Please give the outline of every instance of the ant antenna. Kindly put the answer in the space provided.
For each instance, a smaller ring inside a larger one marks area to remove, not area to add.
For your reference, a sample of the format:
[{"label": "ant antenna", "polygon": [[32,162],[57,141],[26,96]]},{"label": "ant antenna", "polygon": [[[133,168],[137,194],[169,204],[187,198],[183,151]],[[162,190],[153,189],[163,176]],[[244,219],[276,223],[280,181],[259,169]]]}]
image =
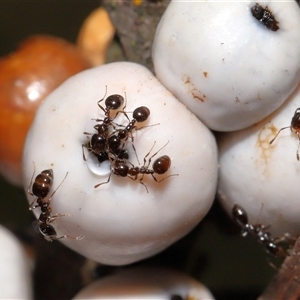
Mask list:
[{"label": "ant antenna", "polygon": [[68,174],[68,171],[65,176],[61,182],[53,192],[48,200],[50,203],[50,201],[56,192],[62,184],[66,178]]},{"label": "ant antenna", "polygon": [[286,127],[281,128],[277,133],[275,136],[269,143],[272,144],[280,133],[282,131],[286,129],[290,128],[290,126],[286,126]]},{"label": "ant antenna", "polygon": [[294,113],[294,115],[292,118],[290,126],[287,126],[280,129],[276,135],[270,142],[270,144],[272,144],[282,130],[284,130],[288,128],[294,133],[297,134],[298,138],[298,146],[297,150],[296,155],[297,160],[299,161],[299,157],[300,139],[300,108],[297,108]]},{"label": "ant antenna", "polygon": [[[147,167],[149,167],[150,164],[153,157],[157,155],[162,149],[166,147],[169,142],[168,140],[167,143],[158,150],[152,155],[151,156],[148,161]],[[150,150],[144,158],[144,166],[146,166],[146,159],[151,152],[154,147],[156,143],[156,141],[154,141],[154,143]]]}]

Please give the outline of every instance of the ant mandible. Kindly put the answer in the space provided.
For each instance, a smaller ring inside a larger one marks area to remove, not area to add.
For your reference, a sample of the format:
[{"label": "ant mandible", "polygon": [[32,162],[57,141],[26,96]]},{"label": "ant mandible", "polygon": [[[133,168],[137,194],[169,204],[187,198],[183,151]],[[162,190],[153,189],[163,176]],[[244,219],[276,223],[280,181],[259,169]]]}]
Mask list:
[{"label": "ant mandible", "polygon": [[83,238],[83,236],[74,237],[65,235],[58,237],[55,229],[50,223],[54,222],[58,217],[65,216],[71,216],[67,214],[59,214],[51,215],[52,209],[50,205],[51,200],[54,195],[66,178],[68,174],[68,171],[64,178],[57,188],[53,191],[49,198],[47,197],[49,193],[53,183],[53,177],[54,177],[52,169],[45,170],[38,174],[33,182],[34,175],[35,171],[35,164],[34,167],[34,171],[28,188],[28,192],[31,196],[36,197],[30,205],[28,210],[32,210],[38,207],[42,210],[38,220],[39,226],[39,230],[44,237],[47,241],[51,241],[60,239],[64,238],[68,238],[72,239],[79,240]]},{"label": "ant mandible", "polygon": [[292,116],[291,124],[288,126],[282,128],[278,131],[276,135],[269,143],[272,144],[282,130],[284,130],[290,128],[290,130],[298,136],[298,148],[296,153],[296,157],[299,162],[299,156],[300,138],[300,108],[297,108],[295,111],[293,118]]}]

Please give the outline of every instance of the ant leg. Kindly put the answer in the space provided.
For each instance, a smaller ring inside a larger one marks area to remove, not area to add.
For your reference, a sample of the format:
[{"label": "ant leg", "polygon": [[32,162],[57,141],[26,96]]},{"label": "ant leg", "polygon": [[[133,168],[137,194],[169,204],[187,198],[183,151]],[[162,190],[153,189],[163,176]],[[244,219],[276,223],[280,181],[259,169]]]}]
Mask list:
[{"label": "ant leg", "polygon": [[[34,195],[30,190],[30,189],[32,185],[33,180],[35,172],[35,163],[33,162],[34,169],[31,179],[30,183],[28,187],[28,191],[27,189],[28,194],[30,194],[31,196],[35,196]],[[30,206],[31,208],[32,205],[35,201],[35,199]]]},{"label": "ant leg", "polygon": [[66,178],[68,174],[68,172],[67,172],[64,178],[60,184],[58,186],[53,192],[48,200],[50,203],[50,201],[58,189],[62,184]]},{"label": "ant leg", "polygon": [[[142,174],[142,176],[139,181],[139,183],[143,185],[146,189],[147,193],[149,193],[148,190],[148,189],[145,183],[143,182],[144,174]],[[137,176],[136,177],[137,179]]]},{"label": "ant leg", "polygon": [[[261,208],[258,216],[257,217],[255,224],[257,225],[259,221],[260,217],[261,219],[262,210],[263,212],[264,203],[261,203]],[[271,226],[269,224],[267,227],[263,227],[265,231],[266,230]]]},{"label": "ant leg", "polygon": [[[103,122],[105,120],[101,119],[97,119],[99,118],[95,119],[92,118],[91,120],[98,122]],[[93,127],[96,129],[95,127],[96,125]]]},{"label": "ant leg", "polygon": [[275,238],[274,239],[274,243],[277,244],[282,243],[286,244],[290,246],[290,245],[294,245],[296,241],[296,237],[290,236],[292,235],[288,233],[284,233],[282,236]]},{"label": "ant leg", "polygon": [[296,154],[297,159],[299,162],[299,153],[300,141],[300,137],[299,132],[296,132],[298,137],[298,146]]},{"label": "ant leg", "polygon": [[82,144],[82,148],[83,160],[86,161],[86,157],[84,151],[84,147],[88,149],[86,144]]},{"label": "ant leg", "polygon": [[36,200],[35,200],[30,204],[29,209],[30,210],[32,210],[38,207],[40,207],[40,205],[39,204],[35,204],[34,206],[34,204]]},{"label": "ant leg", "polygon": [[84,238],[84,236],[80,236],[76,237],[65,235],[58,237],[55,235],[51,235],[53,236],[44,236],[44,237],[47,241],[52,242],[53,240],[57,240],[65,238],[67,238],[75,240],[80,240]]},{"label": "ant leg", "polygon": [[[130,134],[131,141],[133,150],[134,150],[137,161],[140,166],[140,162],[137,154],[136,149],[134,145],[134,138],[132,134],[132,132],[128,133]],[[123,147],[124,149],[125,144],[128,139],[128,137],[124,140]]]},{"label": "ant leg", "polygon": [[149,193],[148,189],[145,183],[141,180],[138,182],[143,185],[146,189],[147,193]]},{"label": "ant leg", "polygon": [[105,182],[100,183],[95,185],[94,188],[97,188],[102,185],[105,184],[109,183],[111,176],[113,171],[112,170],[109,176],[107,181]]},{"label": "ant leg", "polygon": [[[156,142],[155,140],[151,148],[144,158],[144,163],[143,167],[144,165],[147,169],[149,167],[150,163],[150,161],[149,161],[147,166],[146,166],[146,162],[147,160],[146,159],[149,155],[154,147],[156,143]],[[153,155],[149,158],[151,159],[153,156]]]},{"label": "ant leg", "polygon": [[100,101],[101,103],[104,99],[107,93],[107,85],[105,85],[105,92],[104,97],[97,102],[98,107],[105,113],[106,113],[106,110],[100,105]]},{"label": "ant leg", "polygon": [[145,128],[156,126],[161,124],[160,123],[156,123],[156,124],[141,126],[143,127],[135,127],[136,132],[137,131]]},{"label": "ant leg", "polygon": [[267,261],[270,267],[274,270],[278,272],[279,270],[279,269],[268,257]]},{"label": "ant leg", "polygon": [[135,153],[135,155],[137,159],[138,164],[140,165],[140,162],[137,154],[136,149],[133,142],[133,137],[132,139],[132,147]]},{"label": "ant leg", "polygon": [[50,216],[49,217],[47,220],[47,224],[50,223],[54,222],[57,218],[65,216],[74,217],[74,215],[68,214],[63,214],[57,213],[57,214]]},{"label": "ant leg", "polygon": [[127,112],[125,112],[125,109],[127,105],[127,96],[126,92],[124,92],[125,96],[125,103],[122,110],[121,110],[116,113],[114,118],[115,118],[117,117],[119,113],[123,113],[125,117],[126,117],[129,122],[130,122],[130,120],[127,114]]},{"label": "ant leg", "polygon": [[[150,164],[153,157],[157,155],[164,147],[166,147],[169,142],[169,141],[163,146],[149,158],[147,167],[149,167]],[[152,146],[151,150],[153,148]],[[144,161],[145,163],[145,158]]]},{"label": "ant leg", "polygon": [[157,179],[154,175],[155,174],[151,174],[151,175],[156,182],[159,183],[170,177],[177,176],[180,174],[172,174],[165,177],[160,180]]},{"label": "ant leg", "polygon": [[32,210],[38,207],[40,206],[38,204],[34,205],[34,204],[36,200],[33,200],[29,207],[29,210]]},{"label": "ant leg", "polygon": [[[34,196],[35,196],[30,190],[30,189],[32,185],[33,180],[35,172],[35,163],[33,162],[34,169],[31,179],[30,183],[28,187],[28,190],[27,191],[29,195]],[[29,207],[29,210],[32,210],[38,207],[40,206],[38,204],[34,205],[34,204],[37,200],[38,199],[34,199],[31,203]]]},{"label": "ant leg", "polygon": [[290,128],[290,126],[286,126],[288,127],[284,127],[279,130],[275,136],[269,143],[270,144],[272,144],[282,130],[284,130],[288,128]]},{"label": "ant leg", "polygon": [[92,135],[92,133],[87,132],[83,132],[83,134],[88,135]]}]

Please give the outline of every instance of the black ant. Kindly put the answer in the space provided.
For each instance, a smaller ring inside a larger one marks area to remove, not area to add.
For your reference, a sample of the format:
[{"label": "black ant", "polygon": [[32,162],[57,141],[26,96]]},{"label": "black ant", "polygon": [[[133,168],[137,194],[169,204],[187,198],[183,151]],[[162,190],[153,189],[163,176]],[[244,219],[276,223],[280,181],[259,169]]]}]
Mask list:
[{"label": "black ant", "polygon": [[123,144],[123,148],[126,142],[130,135],[130,137],[132,141],[132,145],[134,152],[135,152],[138,163],[139,163],[139,161],[134,144],[134,138],[132,134],[133,129],[134,130],[139,130],[149,126],[146,126],[138,128],[134,125],[137,123],[145,122],[148,118],[150,114],[150,109],[144,106],[142,106],[137,108],[133,111],[133,118],[124,129],[117,129],[114,133],[113,132],[111,137],[114,137],[114,139],[119,139],[120,141],[124,140]]},{"label": "black ant", "polygon": [[292,118],[290,126],[287,126],[282,128],[278,131],[276,135],[269,143],[272,144],[282,130],[289,128],[290,128],[290,130],[298,136],[298,148],[296,153],[296,157],[299,162],[299,155],[300,137],[300,108],[297,108],[295,111],[294,115]]},{"label": "black ant", "polygon": [[281,247],[277,244],[285,240],[287,236],[280,238],[275,238],[275,240],[267,230],[271,226],[265,226],[261,224],[255,224],[255,225],[248,223],[248,218],[247,214],[243,208],[239,205],[235,204],[232,209],[232,215],[235,222],[241,227],[242,231],[242,236],[245,236],[249,234],[255,236],[259,242],[263,244],[267,252],[268,252],[276,257],[282,256],[286,256],[286,251]]},{"label": "black ant", "polygon": [[264,25],[269,29],[273,31],[277,31],[279,28],[278,22],[275,18],[272,13],[267,6],[264,8],[258,3],[257,3],[252,7],[251,8],[251,12],[254,18],[256,19]]},{"label": "black ant", "polygon": [[[114,94],[109,96],[105,99],[105,108],[100,104],[104,99],[107,93],[107,85],[106,87],[106,91],[104,97],[97,102],[98,107],[103,111],[105,116],[103,120],[101,119],[96,119],[96,122],[101,122],[101,123],[94,126],[94,127],[98,132],[98,134],[102,134],[106,135],[108,131],[108,127],[111,126],[115,129],[115,123],[113,122],[119,113],[123,113],[128,120],[130,120],[129,119],[126,112],[125,113],[126,103],[124,105],[122,110],[118,111],[114,117],[114,118],[111,117],[110,112],[112,110],[116,110],[120,108],[124,103],[124,97],[118,94]],[[120,126],[122,125],[117,125]]]},{"label": "black ant", "polygon": [[38,220],[39,225],[39,229],[41,233],[47,241],[51,241],[60,239],[64,238],[68,238],[72,239],[79,240],[83,238],[83,236],[75,237],[65,235],[58,237],[56,232],[54,228],[50,223],[54,222],[58,217],[65,216],[71,216],[66,214],[59,214],[51,215],[52,210],[50,204],[52,198],[58,189],[64,181],[68,174],[67,172],[62,181],[56,189],[55,189],[48,199],[47,197],[49,193],[53,183],[53,169],[43,170],[40,174],[39,173],[36,177],[32,185],[35,169],[33,173],[28,189],[28,193],[32,196],[36,197],[30,205],[28,210],[32,210],[38,207],[42,208],[40,216]]},{"label": "black ant", "polygon": [[168,144],[168,142],[148,159],[148,164],[147,162],[147,158],[151,152],[155,144],[155,141],[150,150],[144,158],[144,163],[142,167],[138,167],[134,165],[127,161],[115,159],[112,163],[111,172],[106,182],[103,182],[94,186],[94,188],[98,188],[101,184],[106,184],[110,181],[111,173],[121,177],[127,177],[133,180],[137,180],[138,175],[142,175],[139,181],[146,189],[148,194],[148,189],[143,181],[144,175],[151,175],[154,180],[159,183],[172,176],[176,176],[179,174],[173,174],[163,178],[164,179],[158,180],[155,176],[155,174],[161,175],[166,173],[169,169],[171,165],[171,160],[169,156],[165,155],[158,158],[154,161],[152,165],[152,169],[149,168],[152,158]]},{"label": "black ant", "polygon": [[[115,94],[108,96],[106,99],[105,98],[107,91],[107,85],[105,94],[103,98],[97,102],[98,107],[103,111],[105,116],[103,120],[99,119],[96,119],[96,122],[102,122],[95,125],[94,128],[98,133],[92,134],[88,132],[84,132],[85,135],[92,135],[92,136],[89,142],[85,144],[82,144],[83,158],[86,162],[86,159],[84,153],[84,147],[91,151],[96,155],[100,155],[100,153],[105,151],[109,148],[116,149],[120,146],[121,142],[114,137],[109,137],[109,126],[112,126],[115,130],[115,125],[122,126],[114,123],[113,120],[119,113],[123,113],[129,121],[127,114],[124,110],[126,106],[126,103],[122,111],[117,112],[113,119],[110,115],[110,111],[115,110],[121,107],[124,102],[124,98],[121,95]],[[105,99],[105,109],[100,103]]]}]

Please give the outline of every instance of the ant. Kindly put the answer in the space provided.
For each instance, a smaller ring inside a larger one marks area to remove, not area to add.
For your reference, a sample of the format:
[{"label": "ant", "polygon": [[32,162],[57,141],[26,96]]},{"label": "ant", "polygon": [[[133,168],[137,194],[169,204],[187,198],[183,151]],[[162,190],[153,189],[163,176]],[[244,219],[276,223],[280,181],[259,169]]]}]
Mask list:
[{"label": "ant", "polygon": [[[105,116],[103,120],[101,119],[96,119],[96,123],[101,121],[101,123],[95,125],[94,128],[98,133],[92,134],[88,132],[84,132],[85,135],[92,135],[92,136],[89,142],[85,144],[82,144],[83,158],[85,162],[86,160],[84,153],[84,147],[91,151],[98,156],[102,152],[108,147],[113,149],[117,149],[120,145],[122,141],[116,140],[116,137],[108,137],[109,133],[109,126],[112,126],[115,130],[115,125],[122,126],[114,123],[113,121],[119,113],[123,113],[129,121],[127,114],[124,110],[126,106],[126,103],[122,111],[117,112],[113,119],[110,115],[110,111],[115,110],[121,107],[124,102],[124,98],[120,95],[116,94],[111,95],[104,99],[107,93],[107,85],[106,90],[104,97],[97,102],[98,107],[103,111]],[[105,99],[105,108],[99,103]]]},{"label": "ant", "polygon": [[275,18],[272,13],[267,6],[264,9],[261,5],[257,3],[252,7],[251,8],[251,12],[254,18],[256,19],[264,25],[269,29],[273,31],[277,31],[279,28],[278,22]]},{"label": "ant", "polygon": [[177,294],[172,294],[170,300],[184,300],[184,299],[181,295]]},{"label": "ant", "polygon": [[109,159],[109,154],[113,154],[112,155],[122,159],[127,159],[129,158],[128,151],[122,148],[120,148],[121,143],[121,139],[116,135],[112,135],[107,138],[101,135],[95,134],[94,134],[89,142],[85,144],[82,144],[83,159],[86,161],[86,157],[84,153],[84,147],[96,155],[97,158],[100,163],[104,161]]},{"label": "ant", "polygon": [[[123,148],[130,135],[132,141],[132,145],[134,152],[135,152],[138,163],[139,163],[139,161],[134,144],[134,138],[132,134],[133,129],[138,130],[149,126],[146,126],[138,128],[134,125],[137,123],[145,122],[148,118],[150,114],[150,109],[144,106],[142,106],[137,108],[133,111],[133,118],[124,129],[118,129],[114,132],[113,132],[111,137],[115,137],[113,138],[121,140],[120,141],[124,140],[123,144]],[[117,133],[117,134],[114,133],[118,132]]]},{"label": "ant", "polygon": [[299,155],[300,137],[300,108],[297,108],[295,111],[294,115],[292,118],[290,126],[287,126],[282,128],[278,131],[276,135],[269,143],[272,144],[282,130],[284,130],[288,128],[290,128],[290,130],[298,136],[298,148],[296,153],[296,157],[299,162]]},{"label": "ant", "polygon": [[33,183],[33,179],[35,171],[35,166],[34,171],[28,188],[28,192],[31,196],[36,197],[30,205],[28,210],[32,210],[38,207],[42,208],[40,216],[38,220],[39,226],[39,230],[46,240],[51,242],[58,239],[67,238],[78,240],[82,239],[84,236],[74,237],[65,235],[58,237],[56,232],[54,228],[50,223],[54,222],[58,217],[65,216],[71,216],[66,214],[59,214],[51,215],[52,207],[51,209],[50,203],[52,198],[58,189],[64,181],[68,174],[68,171],[64,178],[57,188],[53,192],[50,197],[46,199],[49,193],[53,183],[53,177],[54,177],[52,169],[45,170],[38,174]]},{"label": "ant", "polygon": [[277,257],[282,256],[286,256],[286,251],[281,247],[278,244],[283,241],[288,237],[286,236],[279,238],[274,239],[271,235],[267,230],[270,226],[265,226],[261,224],[257,224],[253,225],[248,222],[248,218],[247,214],[243,208],[239,205],[235,204],[232,209],[232,215],[235,222],[241,227],[242,231],[242,236],[245,236],[249,234],[255,236],[259,242],[264,245],[267,252]]},{"label": "ant", "polygon": [[[126,101],[125,104],[122,110],[118,111],[114,117],[114,118],[111,117],[110,112],[112,110],[116,110],[120,108],[123,105],[124,101],[124,97],[118,94],[114,94],[109,96],[105,99],[105,108],[100,104],[104,99],[107,93],[107,85],[104,97],[97,102],[98,107],[103,111],[105,116],[103,120],[101,119],[96,119],[96,123],[101,121],[103,122],[94,126],[94,127],[98,132],[98,134],[102,134],[106,135],[108,131],[108,127],[111,126],[115,129],[115,125],[113,121],[117,116],[119,113],[123,113],[128,120],[130,120],[129,119],[126,112],[125,111],[126,105]],[[120,126],[122,125],[117,125]]]},{"label": "ant", "polygon": [[107,184],[110,180],[112,173],[120,177],[127,177],[133,180],[137,180],[139,174],[143,175],[142,176],[139,181],[146,189],[148,194],[148,189],[146,185],[143,181],[144,175],[151,175],[155,182],[159,183],[172,176],[176,176],[179,174],[173,174],[163,178],[164,179],[158,180],[155,176],[155,174],[161,175],[166,173],[169,169],[171,165],[171,160],[169,156],[165,155],[158,158],[154,161],[152,165],[152,169],[149,168],[152,158],[158,154],[158,152],[162,150],[169,142],[168,142],[148,159],[148,164],[147,162],[147,158],[150,154],[156,142],[155,141],[150,150],[144,158],[144,163],[142,167],[138,167],[134,165],[127,161],[115,159],[117,160],[112,161],[112,165],[111,172],[106,182],[103,182],[94,186],[94,188],[98,188],[101,184]]}]

